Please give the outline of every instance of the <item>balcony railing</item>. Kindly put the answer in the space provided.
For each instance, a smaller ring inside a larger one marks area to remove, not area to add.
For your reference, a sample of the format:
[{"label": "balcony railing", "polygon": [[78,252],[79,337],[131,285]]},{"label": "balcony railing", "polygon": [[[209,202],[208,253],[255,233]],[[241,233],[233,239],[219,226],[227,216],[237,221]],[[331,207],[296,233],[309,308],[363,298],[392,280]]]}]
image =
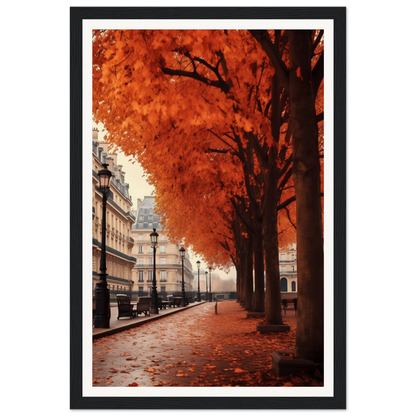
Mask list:
[{"label": "balcony railing", "polygon": [[[180,268],[183,266],[180,264],[164,264],[156,263],[156,268],[160,269],[161,268],[170,268],[174,267],[176,268]],[[135,267],[140,268],[148,268],[153,269],[153,264],[136,264]],[[184,265],[184,270],[185,270],[192,274],[192,271],[188,268],[185,266]]]}]

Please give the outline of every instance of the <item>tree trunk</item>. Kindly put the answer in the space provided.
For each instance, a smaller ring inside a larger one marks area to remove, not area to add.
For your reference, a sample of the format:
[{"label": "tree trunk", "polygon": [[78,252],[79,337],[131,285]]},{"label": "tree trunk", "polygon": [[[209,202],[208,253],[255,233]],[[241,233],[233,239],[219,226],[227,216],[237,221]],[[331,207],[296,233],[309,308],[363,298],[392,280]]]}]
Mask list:
[{"label": "tree trunk", "polygon": [[281,325],[282,321],[280,282],[278,247],[277,212],[277,201],[278,195],[276,191],[277,177],[275,169],[271,166],[267,171],[265,175],[263,228],[264,230],[264,245],[266,272],[266,289],[265,316],[267,323]]},{"label": "tree trunk", "polygon": [[318,136],[311,70],[312,42],[310,31],[302,30],[288,31],[290,67],[289,88],[291,120],[293,130],[293,175],[296,198],[297,239],[298,311],[296,345],[296,357],[309,359],[323,364],[323,247],[322,224],[320,189],[320,172],[318,146]]},{"label": "tree trunk", "polygon": [[236,270],[236,286],[237,298],[237,302],[241,303],[241,293],[242,295],[241,286],[241,261],[239,257],[238,256],[238,261],[237,259],[233,259],[233,263]]},{"label": "tree trunk", "polygon": [[244,260],[242,260],[242,266],[244,277],[244,289],[243,287],[244,295],[244,306],[246,310],[251,311],[253,310],[253,238],[249,236],[249,237],[245,239],[245,252],[246,254]]},{"label": "tree trunk", "polygon": [[255,312],[264,312],[264,257],[262,227],[262,221],[258,222],[257,223],[255,219],[254,230],[254,256],[255,278],[255,292],[253,310]]},{"label": "tree trunk", "polygon": [[276,163],[278,156],[277,146],[279,142],[281,119],[280,97],[282,92],[282,88],[279,82],[277,75],[274,75],[272,85],[272,114],[271,125],[274,141],[269,150],[267,158],[263,163],[264,181],[263,222],[264,245],[266,272],[266,286],[265,317],[267,322],[271,324],[282,325],[282,320],[279,262],[278,237],[277,218],[277,207],[279,196],[277,191],[278,179]]}]

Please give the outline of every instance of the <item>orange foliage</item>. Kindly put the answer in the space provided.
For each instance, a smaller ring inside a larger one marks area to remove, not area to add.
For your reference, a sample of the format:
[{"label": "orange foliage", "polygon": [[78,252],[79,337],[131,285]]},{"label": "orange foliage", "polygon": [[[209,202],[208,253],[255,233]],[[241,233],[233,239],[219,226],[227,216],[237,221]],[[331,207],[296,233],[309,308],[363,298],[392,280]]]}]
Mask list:
[{"label": "orange foliage", "polygon": [[[263,192],[263,177],[268,169],[264,162],[274,146],[277,150],[276,167],[290,174],[291,138],[287,133],[289,110],[284,99],[278,137],[272,132],[271,119],[272,81],[275,71],[266,54],[248,31],[224,30],[150,30],[121,30],[116,31],[95,31],[93,39],[93,113],[95,121],[102,123],[108,133],[106,139],[111,145],[140,162],[156,192],[158,211],[172,239],[191,247],[211,265],[228,267],[235,250],[233,233],[230,224],[236,213],[231,201],[235,197],[244,198],[248,204],[261,204]],[[294,241],[295,204],[293,203],[278,211],[279,245],[283,246]],[[276,186],[280,193],[280,203],[294,197],[294,190],[290,176],[282,175]],[[318,97],[317,112],[323,107],[323,86]],[[282,39],[283,60],[287,60],[284,35]]]}]

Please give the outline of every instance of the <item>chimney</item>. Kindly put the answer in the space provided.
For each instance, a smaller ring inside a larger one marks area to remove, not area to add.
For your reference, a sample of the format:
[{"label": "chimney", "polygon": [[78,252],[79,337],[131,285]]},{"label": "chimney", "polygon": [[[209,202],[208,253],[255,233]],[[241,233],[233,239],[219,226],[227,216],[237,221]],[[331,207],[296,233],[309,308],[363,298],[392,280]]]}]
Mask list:
[{"label": "chimney", "polygon": [[114,172],[114,164],[113,155],[108,155],[107,158],[108,169],[112,172]]},{"label": "chimney", "polygon": [[97,128],[93,128],[92,133],[92,140],[97,142],[98,140],[98,130]]},{"label": "chimney", "polygon": [[113,160],[113,165],[114,167],[117,166],[117,154],[110,154],[110,156]]}]

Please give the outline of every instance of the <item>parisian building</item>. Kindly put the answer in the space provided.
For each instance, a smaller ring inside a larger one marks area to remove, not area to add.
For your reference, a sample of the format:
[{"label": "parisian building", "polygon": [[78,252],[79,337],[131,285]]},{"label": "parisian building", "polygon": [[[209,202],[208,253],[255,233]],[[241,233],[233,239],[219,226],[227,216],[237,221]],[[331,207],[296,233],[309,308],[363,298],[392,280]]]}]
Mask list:
[{"label": "parisian building", "polygon": [[[137,200],[136,220],[132,228],[131,235],[134,241],[133,252],[136,262],[133,271],[132,278],[134,282],[134,291],[138,291],[138,296],[150,296],[153,284],[154,254],[150,239],[150,235],[155,228],[158,235],[158,244],[156,252],[156,282],[158,295],[168,295],[182,291],[182,261],[179,250],[182,246],[169,241],[166,231],[160,223],[160,218],[155,212],[155,196],[144,196],[143,200],[139,199]],[[194,286],[194,277],[188,252],[185,250],[184,269],[184,287],[186,292],[197,290]]]},{"label": "parisian building", "polygon": [[280,273],[281,293],[285,293],[293,295],[297,294],[297,267],[296,248],[296,244],[293,244],[280,251],[279,258],[280,269]]},{"label": "parisian building", "polygon": [[94,293],[96,284],[99,280],[102,234],[103,200],[102,193],[99,187],[99,180],[98,173],[103,167],[103,163],[107,163],[112,175],[109,194],[106,207],[106,255],[107,281],[110,292],[111,299],[115,298],[115,293],[130,292],[133,288],[132,271],[136,263],[136,258],[132,256],[134,242],[130,232],[136,217],[130,212],[133,205],[129,192],[129,185],[126,181],[122,166],[117,164],[117,155],[108,153],[108,143],[98,140],[98,130],[94,128],[92,140],[92,243],[93,258],[92,287]]}]

